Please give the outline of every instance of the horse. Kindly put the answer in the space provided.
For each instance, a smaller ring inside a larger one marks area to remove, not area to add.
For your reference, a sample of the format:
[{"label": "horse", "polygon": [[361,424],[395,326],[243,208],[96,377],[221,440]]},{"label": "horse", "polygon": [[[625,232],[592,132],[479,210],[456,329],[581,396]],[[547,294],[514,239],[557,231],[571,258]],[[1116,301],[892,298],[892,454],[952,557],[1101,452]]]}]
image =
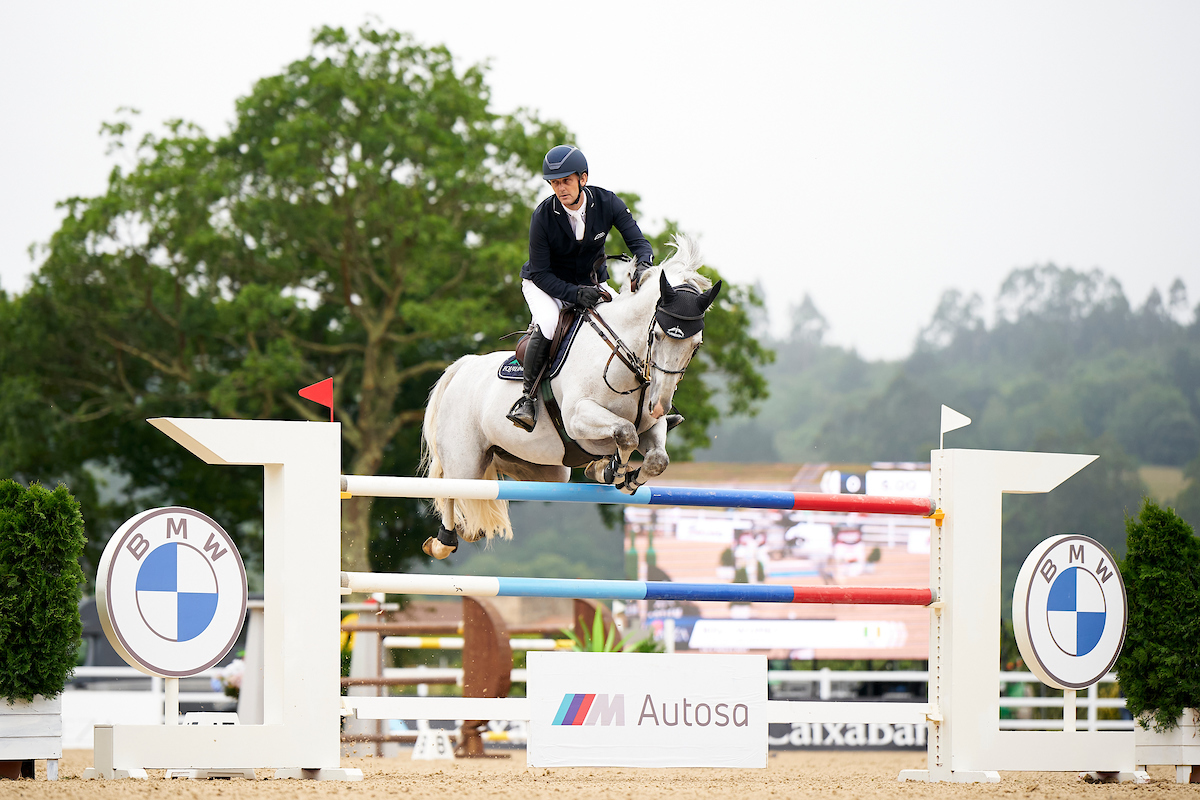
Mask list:
[{"label": "horse", "polygon": [[[550,380],[566,434],[593,458],[584,471],[591,480],[617,486],[629,495],[668,467],[666,416],[678,384],[703,340],[703,316],[722,288],[697,272],[703,261],[693,240],[676,236],[672,257],[643,273],[635,284],[628,263],[613,269],[619,291],[612,301],[600,304],[582,323],[561,372]],[[533,432],[515,427],[505,415],[522,391],[521,382],[500,380],[497,372],[513,351],[499,351],[488,354],[463,356],[448,367],[430,391],[422,429],[421,474],[435,478],[569,482],[571,472],[564,463],[567,447],[543,403]],[[442,530],[423,544],[424,553],[442,560],[456,550],[458,533],[472,543],[482,537],[512,539],[512,530],[506,500],[436,499],[432,507],[441,520]],[[636,450],[644,455],[640,468],[630,469],[629,461]]]}]

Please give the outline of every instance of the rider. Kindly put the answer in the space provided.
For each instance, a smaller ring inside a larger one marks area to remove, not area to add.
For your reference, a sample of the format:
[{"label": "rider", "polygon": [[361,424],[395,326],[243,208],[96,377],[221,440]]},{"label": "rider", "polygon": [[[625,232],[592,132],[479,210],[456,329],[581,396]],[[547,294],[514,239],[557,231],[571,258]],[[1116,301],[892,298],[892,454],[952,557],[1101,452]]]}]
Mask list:
[{"label": "rider", "polygon": [[608,233],[615,226],[637,261],[635,277],[653,264],[653,251],[623,201],[615,194],[602,188],[587,185],[588,167],[583,153],[576,147],[560,144],[549,151],[543,160],[543,176],[555,193],[538,205],[532,216],[529,239],[529,259],[521,269],[522,289],[533,319],[523,361],[524,381],[523,393],[506,417],[517,426],[533,432],[537,418],[536,390],[538,378],[544,366],[561,309],[572,304],[584,309],[594,308],[602,298],[598,285],[609,278],[603,249]]}]

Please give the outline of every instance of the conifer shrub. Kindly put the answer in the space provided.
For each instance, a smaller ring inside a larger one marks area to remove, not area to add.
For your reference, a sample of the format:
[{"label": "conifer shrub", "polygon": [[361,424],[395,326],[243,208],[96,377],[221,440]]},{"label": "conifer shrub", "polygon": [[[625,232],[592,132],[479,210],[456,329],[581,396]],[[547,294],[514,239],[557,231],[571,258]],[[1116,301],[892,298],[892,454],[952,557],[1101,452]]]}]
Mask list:
[{"label": "conifer shrub", "polygon": [[63,485],[51,491],[35,483],[27,488],[11,480],[0,481],[0,698],[31,700],[38,694],[50,699],[62,692],[74,669],[82,630],[78,608],[84,576],[78,561],[85,543],[84,526],[78,503]]},{"label": "conifer shrub", "polygon": [[1162,732],[1174,729],[1184,708],[1200,709],[1200,544],[1191,527],[1170,508],[1162,508],[1147,497],[1137,518],[1126,519],[1127,554],[1120,566],[1128,601],[1127,637],[1116,665],[1120,686],[1126,697],[1128,710],[1146,727]]}]

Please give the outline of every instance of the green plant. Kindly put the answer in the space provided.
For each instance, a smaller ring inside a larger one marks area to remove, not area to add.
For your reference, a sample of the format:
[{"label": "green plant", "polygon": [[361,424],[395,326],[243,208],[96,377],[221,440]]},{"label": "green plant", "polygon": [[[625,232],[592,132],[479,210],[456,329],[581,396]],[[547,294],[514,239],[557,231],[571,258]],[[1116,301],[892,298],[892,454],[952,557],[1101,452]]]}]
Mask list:
[{"label": "green plant", "polygon": [[736,560],[732,548],[726,547],[721,553],[719,559],[719,565],[723,567],[732,567],[736,565]]},{"label": "green plant", "polygon": [[882,554],[881,549],[877,546],[872,549],[867,558],[867,562],[872,564],[877,563],[881,560]]},{"label": "green plant", "polygon": [[562,629],[563,634],[573,642],[573,651],[588,652],[621,652],[625,639],[616,640],[616,626],[610,628],[606,637],[604,629],[602,610],[597,608],[590,632],[582,617],[579,618],[581,636],[570,629]]},{"label": "green plant", "polygon": [[652,633],[627,646],[626,652],[637,653],[661,653],[665,651],[665,647],[663,643],[655,640]]},{"label": "green plant", "polygon": [[84,576],[78,561],[85,545],[84,526],[78,503],[62,484],[52,492],[36,483],[26,488],[11,480],[0,481],[0,643],[0,698],[31,700],[38,695],[50,698],[62,692],[76,665],[82,630],[78,608]]},{"label": "green plant", "polygon": [[1127,556],[1119,566],[1125,583],[1128,605],[1127,637],[1115,667],[1130,711],[1144,727],[1161,732],[1173,729],[1185,708],[1200,708],[1200,544],[1191,527],[1170,508],[1163,509],[1147,497],[1137,518],[1127,519]]}]

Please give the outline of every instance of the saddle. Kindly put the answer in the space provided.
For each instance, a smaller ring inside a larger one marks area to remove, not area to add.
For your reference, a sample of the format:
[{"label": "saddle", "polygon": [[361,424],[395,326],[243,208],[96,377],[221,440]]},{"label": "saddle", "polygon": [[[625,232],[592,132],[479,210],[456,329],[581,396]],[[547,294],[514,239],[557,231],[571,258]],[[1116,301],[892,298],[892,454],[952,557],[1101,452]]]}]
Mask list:
[{"label": "saddle", "polygon": [[[548,365],[543,381],[556,377],[561,370],[580,327],[583,317],[575,306],[567,306],[560,311],[555,331],[550,343],[550,353],[548,357]],[[520,338],[515,348],[516,354],[502,363],[498,371],[498,377],[503,380],[521,381],[525,378],[522,363],[529,337],[527,333]]]}]

